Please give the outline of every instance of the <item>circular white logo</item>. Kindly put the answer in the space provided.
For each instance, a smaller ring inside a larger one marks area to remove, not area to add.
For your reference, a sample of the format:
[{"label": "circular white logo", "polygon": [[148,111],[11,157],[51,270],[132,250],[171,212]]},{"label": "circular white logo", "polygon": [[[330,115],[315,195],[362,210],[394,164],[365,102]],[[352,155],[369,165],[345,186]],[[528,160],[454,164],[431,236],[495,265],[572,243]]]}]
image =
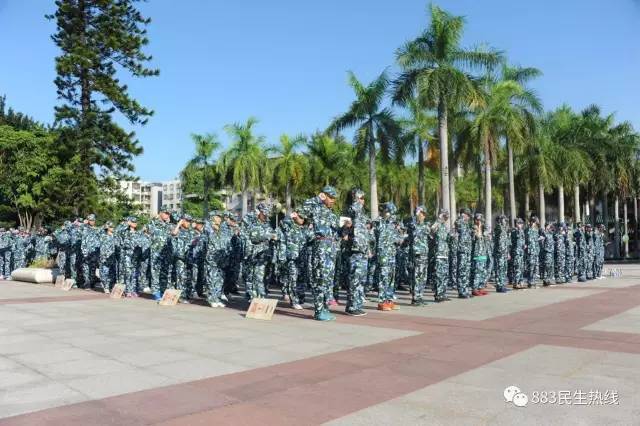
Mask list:
[{"label": "circular white logo", "polygon": [[528,401],[528,397],[526,394],[522,393],[517,393],[513,398],[513,404],[517,406],[518,407],[524,407],[527,405]]},{"label": "circular white logo", "polygon": [[515,395],[521,393],[521,389],[516,386],[512,385],[505,388],[504,393],[504,397],[507,403],[508,402],[513,402],[513,399]]}]

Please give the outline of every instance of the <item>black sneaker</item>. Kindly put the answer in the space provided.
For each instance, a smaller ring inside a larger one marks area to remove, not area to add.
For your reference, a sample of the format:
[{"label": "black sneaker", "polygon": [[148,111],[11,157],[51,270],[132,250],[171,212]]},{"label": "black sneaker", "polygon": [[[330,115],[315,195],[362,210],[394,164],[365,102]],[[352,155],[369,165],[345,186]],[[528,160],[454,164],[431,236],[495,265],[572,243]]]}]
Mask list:
[{"label": "black sneaker", "polygon": [[361,309],[356,309],[358,310],[346,311],[346,313],[347,315],[352,316],[363,316],[367,315],[367,313]]}]

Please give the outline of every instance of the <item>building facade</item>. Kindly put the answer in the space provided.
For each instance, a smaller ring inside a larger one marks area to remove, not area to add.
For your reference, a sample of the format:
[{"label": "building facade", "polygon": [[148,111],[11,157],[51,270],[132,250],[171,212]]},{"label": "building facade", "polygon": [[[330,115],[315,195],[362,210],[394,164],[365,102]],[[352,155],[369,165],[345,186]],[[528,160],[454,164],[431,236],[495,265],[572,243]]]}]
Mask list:
[{"label": "building facade", "polygon": [[182,196],[181,185],[180,180],[175,180],[164,182],[124,181],[118,181],[122,191],[132,202],[140,207],[140,213],[152,216],[157,215],[162,205],[165,204],[172,210],[181,211],[182,203],[181,204]]}]

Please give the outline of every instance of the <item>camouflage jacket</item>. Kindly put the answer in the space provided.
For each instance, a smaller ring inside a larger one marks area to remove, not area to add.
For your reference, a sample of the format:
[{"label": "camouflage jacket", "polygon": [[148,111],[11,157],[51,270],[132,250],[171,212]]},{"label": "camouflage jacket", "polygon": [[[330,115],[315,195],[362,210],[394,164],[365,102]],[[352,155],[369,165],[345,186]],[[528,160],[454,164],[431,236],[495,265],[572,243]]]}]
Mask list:
[{"label": "camouflage jacket", "polygon": [[414,216],[408,228],[408,241],[410,245],[410,255],[413,259],[418,256],[426,258],[429,254],[430,224],[426,221],[419,223]]}]

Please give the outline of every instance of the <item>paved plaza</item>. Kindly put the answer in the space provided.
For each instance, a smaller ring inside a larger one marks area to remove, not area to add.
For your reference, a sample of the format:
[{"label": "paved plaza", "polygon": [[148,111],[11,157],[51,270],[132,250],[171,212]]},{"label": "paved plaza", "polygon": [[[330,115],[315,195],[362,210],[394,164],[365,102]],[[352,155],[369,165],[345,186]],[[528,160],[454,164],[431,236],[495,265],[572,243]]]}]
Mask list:
[{"label": "paved plaza", "polygon": [[[640,420],[640,265],[606,265],[623,270],[620,277],[498,294],[412,308],[408,294],[400,292],[399,311],[379,312],[369,302],[366,317],[342,316],[343,306],[334,309],[338,320],[328,323],[311,321],[312,310],[294,311],[281,303],[272,321],[244,319],[247,305],[238,299],[224,310],[195,305],[160,306],[145,298],[114,300],[103,294],[78,290],[65,292],[52,286],[0,281],[0,425],[207,425],[212,424],[259,425],[386,425],[501,425],[639,424]],[[518,386],[513,402],[505,401],[505,387]]]}]

